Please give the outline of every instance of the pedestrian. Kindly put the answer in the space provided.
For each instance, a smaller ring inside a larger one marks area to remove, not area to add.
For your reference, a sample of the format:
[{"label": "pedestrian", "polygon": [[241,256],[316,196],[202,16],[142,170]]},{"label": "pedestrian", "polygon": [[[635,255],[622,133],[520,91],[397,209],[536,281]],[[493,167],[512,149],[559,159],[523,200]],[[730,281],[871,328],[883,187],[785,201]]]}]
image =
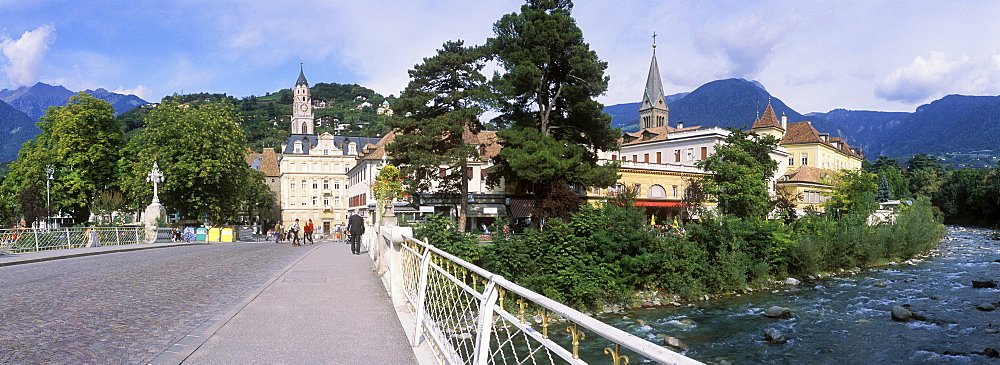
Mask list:
[{"label": "pedestrian", "polygon": [[334,230],[333,234],[333,238],[338,241],[342,240],[341,239],[341,227],[340,225],[336,225],[333,229]]},{"label": "pedestrian", "polygon": [[349,238],[345,240],[343,239],[348,237],[347,236],[348,234],[346,222],[342,222],[340,228],[341,235],[340,239],[347,244],[349,244]]},{"label": "pedestrian", "polygon": [[304,242],[307,237],[310,243],[310,244],[314,244],[313,235],[315,228],[313,221],[309,219],[303,230],[304,234],[303,239],[303,244]]},{"label": "pedestrian", "polygon": [[360,241],[361,237],[365,232],[364,219],[358,215],[358,211],[356,208],[352,213],[348,220],[347,228],[352,253],[356,255],[360,255]]},{"label": "pedestrian", "polygon": [[281,221],[278,221],[275,226],[274,228],[275,234],[275,243],[280,244],[282,239],[283,232],[283,226]]},{"label": "pedestrian", "polygon": [[299,237],[298,233],[300,229],[299,219],[295,219],[294,223],[289,226],[288,232],[291,236],[292,246],[300,246]]}]

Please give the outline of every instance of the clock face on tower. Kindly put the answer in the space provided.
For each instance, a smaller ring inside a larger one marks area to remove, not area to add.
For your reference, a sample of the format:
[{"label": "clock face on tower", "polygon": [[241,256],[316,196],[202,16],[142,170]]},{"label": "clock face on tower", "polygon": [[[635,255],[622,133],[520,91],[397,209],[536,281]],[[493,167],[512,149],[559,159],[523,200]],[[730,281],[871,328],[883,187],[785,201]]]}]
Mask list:
[{"label": "clock face on tower", "polygon": [[308,110],[308,106],[304,104],[300,106],[300,110],[304,112]]}]

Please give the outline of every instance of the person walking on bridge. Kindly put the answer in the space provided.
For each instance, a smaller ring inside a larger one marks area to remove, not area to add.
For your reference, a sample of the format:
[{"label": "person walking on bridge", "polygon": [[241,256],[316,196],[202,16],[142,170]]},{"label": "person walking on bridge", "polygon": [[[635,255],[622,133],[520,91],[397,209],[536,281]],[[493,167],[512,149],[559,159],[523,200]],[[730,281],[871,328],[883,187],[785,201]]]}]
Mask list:
[{"label": "person walking on bridge", "polygon": [[349,237],[352,253],[356,255],[360,255],[360,241],[361,237],[365,232],[364,219],[358,215],[358,211],[356,208],[352,213],[348,220],[347,230],[350,235]]},{"label": "person walking on bridge", "polygon": [[295,222],[289,227],[288,231],[291,236],[292,244],[294,246],[299,246],[300,244],[299,237],[298,233],[300,229],[299,219],[295,219]]},{"label": "person walking on bridge", "polygon": [[308,239],[310,244],[314,244],[313,234],[315,229],[314,223],[310,218],[303,228],[304,235],[303,236],[302,243],[304,244],[306,239]]}]

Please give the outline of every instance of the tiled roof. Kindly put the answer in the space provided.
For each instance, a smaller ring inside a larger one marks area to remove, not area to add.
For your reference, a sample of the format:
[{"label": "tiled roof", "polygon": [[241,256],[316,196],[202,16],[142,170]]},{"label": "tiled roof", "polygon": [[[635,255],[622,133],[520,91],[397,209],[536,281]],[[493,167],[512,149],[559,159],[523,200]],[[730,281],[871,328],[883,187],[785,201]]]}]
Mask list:
[{"label": "tiled roof", "polygon": [[467,130],[463,131],[463,139],[466,143],[480,147],[480,161],[487,161],[498,154],[501,149],[501,147],[497,140],[495,131],[481,131],[477,134],[474,134]]},{"label": "tiled roof", "polygon": [[696,126],[681,128],[675,128],[667,126],[661,126],[657,127],[646,128],[634,133],[624,133],[621,140],[621,145],[626,145],[644,143],[656,141],[667,140],[669,133],[681,132],[685,131],[696,130],[702,128],[701,126]]},{"label": "tiled roof", "polygon": [[262,153],[257,153],[248,148],[247,149],[245,159],[249,166],[262,172],[267,176],[272,177],[276,177],[280,175],[280,170],[277,161],[277,155],[273,148],[264,148]]},{"label": "tiled roof", "polygon": [[819,132],[813,126],[808,121],[788,124],[788,128],[780,145],[808,143],[820,143],[828,146],[848,155],[860,158],[864,158],[861,154],[849,147],[845,141],[838,137],[831,137],[828,141],[824,141]]},{"label": "tiled roof", "polygon": [[762,117],[756,121],[752,127],[753,129],[762,128],[766,128],[771,127],[779,129],[783,129],[780,122],[776,116],[775,112],[769,103]]},{"label": "tiled roof", "polygon": [[784,175],[779,181],[780,182],[786,181],[791,182],[805,182],[821,184],[825,175],[832,173],[832,171],[824,169],[808,166],[800,166],[800,167]]}]

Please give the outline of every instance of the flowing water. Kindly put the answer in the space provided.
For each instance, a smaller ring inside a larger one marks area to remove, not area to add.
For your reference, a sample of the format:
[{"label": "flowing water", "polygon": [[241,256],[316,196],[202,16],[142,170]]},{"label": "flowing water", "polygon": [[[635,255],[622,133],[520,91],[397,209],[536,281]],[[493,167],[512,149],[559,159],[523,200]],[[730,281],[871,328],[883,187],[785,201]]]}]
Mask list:
[{"label": "flowing water", "polygon": [[[953,363],[968,364],[991,363],[1000,364],[1000,360],[982,354],[985,348],[1000,349],[1000,311],[979,311],[976,305],[1000,302],[1000,288],[972,288],[972,280],[1000,280],[1000,241],[989,240],[987,230],[950,227],[948,236],[939,244],[936,255],[923,261],[895,264],[855,274],[815,280],[804,280],[800,285],[694,303],[694,307],[666,307],[650,309],[637,309],[626,316],[621,314],[605,316],[602,320],[644,338],[661,343],[663,334],[677,338],[691,347],[683,354],[706,363],[759,364],[870,364]],[[891,319],[890,309],[898,304],[926,317],[926,321],[897,322]],[[789,307],[793,315],[791,319],[773,319],[762,315],[771,306]],[[765,328],[776,328],[789,340],[783,344],[773,344],[764,340]],[[646,323],[637,326],[637,318]]]}]

